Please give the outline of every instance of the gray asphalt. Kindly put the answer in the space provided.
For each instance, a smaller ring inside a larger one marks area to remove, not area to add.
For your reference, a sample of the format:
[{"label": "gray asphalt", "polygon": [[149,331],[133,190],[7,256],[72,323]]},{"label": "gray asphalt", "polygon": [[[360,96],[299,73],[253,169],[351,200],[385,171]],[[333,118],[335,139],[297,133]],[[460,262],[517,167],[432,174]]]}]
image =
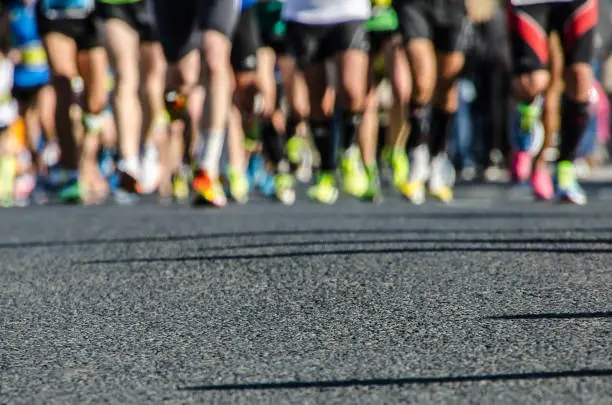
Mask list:
[{"label": "gray asphalt", "polygon": [[377,207],[345,199],[330,208],[301,202],[290,208],[260,201],[219,211],[144,203],[135,207],[53,207],[0,210],[0,403],[15,404],[161,403],[278,404],[386,404],[391,403],[490,404],[611,404],[612,398],[612,203],[602,198],[583,208],[487,198],[479,187],[464,189],[456,205],[447,208],[433,203],[414,208],[393,197]]}]

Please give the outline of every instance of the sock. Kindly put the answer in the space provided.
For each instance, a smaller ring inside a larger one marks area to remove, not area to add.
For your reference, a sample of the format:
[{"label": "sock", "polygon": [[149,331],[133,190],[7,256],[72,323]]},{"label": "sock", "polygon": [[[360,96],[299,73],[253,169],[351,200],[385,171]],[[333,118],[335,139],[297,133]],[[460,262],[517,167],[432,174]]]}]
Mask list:
[{"label": "sock", "polygon": [[342,146],[344,150],[345,150],[351,147],[355,141],[361,124],[363,113],[359,112],[344,112],[342,118]]},{"label": "sock", "polygon": [[406,150],[409,151],[428,140],[430,129],[430,107],[413,104],[408,114],[410,122],[410,135],[406,143]]},{"label": "sock", "polygon": [[561,138],[559,148],[559,162],[564,161],[568,161],[573,162],[579,145],[589,118],[589,102],[578,102],[570,100],[564,97],[562,101],[561,114],[561,125],[560,132]]},{"label": "sock", "polygon": [[132,156],[127,158],[121,159],[118,164],[119,170],[130,175],[135,178],[138,178],[140,171],[140,164],[139,160],[137,156]]},{"label": "sock", "polygon": [[447,147],[447,142],[451,137],[456,113],[450,113],[436,107],[432,109],[431,124],[429,146],[430,152],[430,156],[436,156],[446,151]]},{"label": "sock", "polygon": [[385,150],[386,143],[388,132],[388,127],[383,125],[379,125],[377,143],[377,151],[376,155],[377,157],[377,161],[381,162],[383,150]]},{"label": "sock", "polygon": [[310,125],[314,142],[316,147],[320,154],[321,160],[320,171],[334,171],[337,167],[337,161],[335,151],[336,150],[334,137],[332,133],[330,120],[321,122],[311,121]]},{"label": "sock", "polygon": [[261,132],[262,144],[264,153],[268,159],[274,166],[275,171],[282,160],[288,161],[287,154],[285,150],[285,140],[283,135],[278,133],[270,121],[266,121],[262,123]]},{"label": "sock", "polygon": [[226,134],[222,131],[207,131],[205,135],[205,145],[202,149],[200,154],[199,165],[201,169],[205,170],[209,177],[215,180],[219,175],[219,169],[221,156],[223,152],[224,138]]}]

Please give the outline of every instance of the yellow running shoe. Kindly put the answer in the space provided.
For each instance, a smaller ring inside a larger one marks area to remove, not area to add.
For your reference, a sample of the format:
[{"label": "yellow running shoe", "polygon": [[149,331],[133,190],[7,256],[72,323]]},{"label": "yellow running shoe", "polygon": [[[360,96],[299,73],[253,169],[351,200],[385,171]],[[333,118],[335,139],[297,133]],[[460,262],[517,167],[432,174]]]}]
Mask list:
[{"label": "yellow running shoe", "polygon": [[424,182],[420,181],[408,181],[399,186],[400,193],[409,200],[412,204],[417,205],[422,205],[425,201],[425,187]]},{"label": "yellow running shoe", "polygon": [[323,172],[318,175],[317,184],[309,188],[307,192],[308,197],[312,200],[315,200],[324,204],[333,204],[337,201],[339,193],[333,173],[329,172]]},{"label": "yellow running shoe", "polygon": [[304,138],[300,136],[295,135],[291,136],[287,142],[287,151],[290,162],[295,165],[299,165],[301,162],[303,149],[306,147],[306,142]]},{"label": "yellow running shoe", "polygon": [[436,188],[429,188],[429,194],[433,197],[438,199],[442,202],[446,204],[452,202],[454,197],[453,194],[453,189],[446,185]]},{"label": "yellow running shoe", "polygon": [[401,185],[407,182],[409,173],[409,161],[408,156],[403,149],[395,149],[391,155],[390,162],[390,166],[392,170],[393,174],[393,182],[396,188],[399,189]]},{"label": "yellow running shoe", "polygon": [[230,194],[233,200],[240,204],[245,204],[248,202],[249,184],[246,174],[241,172],[230,169],[229,174],[229,182]]},{"label": "yellow running shoe", "polygon": [[279,201],[285,205],[293,205],[296,199],[295,186],[295,181],[292,175],[288,174],[277,174],[274,179],[275,185],[275,193],[276,197]]},{"label": "yellow running shoe", "polygon": [[174,198],[179,202],[183,202],[188,200],[190,191],[189,186],[189,179],[187,174],[185,170],[180,170],[172,176],[172,194]]},{"label": "yellow running shoe", "polygon": [[345,153],[341,160],[340,164],[342,176],[343,189],[345,193],[355,197],[360,197],[368,190],[368,178],[362,167],[360,154],[358,148],[350,148]]},{"label": "yellow running shoe", "polygon": [[0,206],[9,207],[14,204],[14,190],[17,167],[17,162],[14,156],[10,155],[3,156],[0,156]]}]

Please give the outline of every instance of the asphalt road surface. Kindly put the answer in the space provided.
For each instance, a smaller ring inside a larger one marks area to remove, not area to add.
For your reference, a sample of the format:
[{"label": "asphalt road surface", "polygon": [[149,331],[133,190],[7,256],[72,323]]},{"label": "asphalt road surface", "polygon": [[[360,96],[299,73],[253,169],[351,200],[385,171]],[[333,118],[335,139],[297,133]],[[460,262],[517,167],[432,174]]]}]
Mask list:
[{"label": "asphalt road surface", "polygon": [[0,403],[55,404],[121,403],[334,404],[436,403],[441,404],[610,404],[612,400],[612,204],[604,187],[596,191],[597,200],[583,208],[507,200],[502,194],[479,187],[461,189],[457,203],[449,208],[432,203],[413,208],[394,196],[378,207],[346,199],[329,208],[300,201],[292,208],[261,201],[220,211],[144,203],[135,207],[46,207],[0,210]]}]

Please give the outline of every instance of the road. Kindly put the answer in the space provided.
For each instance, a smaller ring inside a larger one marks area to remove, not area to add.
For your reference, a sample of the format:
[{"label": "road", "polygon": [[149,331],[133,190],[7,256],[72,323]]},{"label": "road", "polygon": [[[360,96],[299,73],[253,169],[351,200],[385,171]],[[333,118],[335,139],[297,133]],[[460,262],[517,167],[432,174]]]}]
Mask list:
[{"label": "road", "polygon": [[348,404],[428,403],[447,404],[609,404],[612,391],[612,207],[605,187],[594,191],[599,198],[584,208],[514,201],[485,187],[464,187],[455,206],[445,207],[432,203],[415,208],[392,196],[378,207],[346,199],[329,208],[300,201],[292,208],[260,201],[219,211],[177,206],[165,207],[146,202],[136,207],[38,207],[0,210],[0,312],[0,403],[87,404],[91,403]]}]

